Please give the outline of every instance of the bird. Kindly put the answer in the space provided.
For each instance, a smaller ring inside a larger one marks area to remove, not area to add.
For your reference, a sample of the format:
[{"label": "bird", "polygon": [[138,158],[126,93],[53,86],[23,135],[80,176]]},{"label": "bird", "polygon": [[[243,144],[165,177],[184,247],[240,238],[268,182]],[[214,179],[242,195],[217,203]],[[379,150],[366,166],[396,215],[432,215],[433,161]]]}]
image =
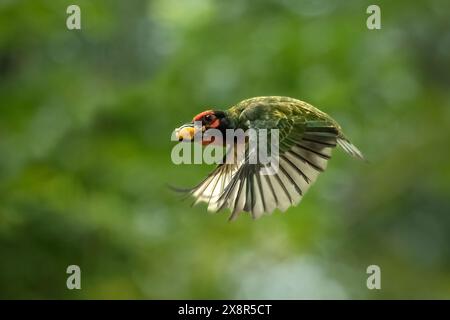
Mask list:
[{"label": "bird", "polygon": [[[364,160],[363,154],[344,134],[339,124],[326,113],[306,102],[293,98],[281,96],[263,96],[245,99],[226,110],[209,109],[196,115],[191,122],[186,123],[175,130],[176,137],[183,142],[195,142],[196,132],[195,124],[201,124],[199,130],[203,138],[199,142],[204,145],[214,143],[214,139],[206,138],[208,131],[214,129],[225,136],[227,131],[240,129],[257,131],[277,129],[278,135],[277,145],[266,146],[277,150],[278,166],[276,172],[269,174],[262,172],[268,165],[248,160],[250,151],[248,138],[243,143],[245,155],[232,162],[222,161],[199,184],[192,188],[176,190],[194,198],[194,205],[203,202],[207,203],[207,211],[217,212],[226,209],[230,210],[229,220],[235,220],[241,213],[248,212],[254,220],[266,214],[270,214],[277,209],[283,212],[292,206],[298,205],[311,185],[315,182],[319,174],[325,170],[332,151],[335,147],[340,146],[346,153],[355,158]],[[226,142],[219,142],[226,148]],[[230,144],[237,144],[234,140]],[[233,148],[235,153],[238,148]],[[261,148],[258,144],[256,149]]]}]

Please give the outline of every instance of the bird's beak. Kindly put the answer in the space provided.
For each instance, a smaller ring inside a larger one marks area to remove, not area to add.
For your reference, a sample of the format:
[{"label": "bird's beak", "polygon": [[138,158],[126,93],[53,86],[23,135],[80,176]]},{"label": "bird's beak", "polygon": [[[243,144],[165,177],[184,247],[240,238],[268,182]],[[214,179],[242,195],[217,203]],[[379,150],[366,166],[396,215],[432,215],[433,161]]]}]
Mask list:
[{"label": "bird's beak", "polygon": [[196,131],[193,123],[189,123],[185,124],[175,130],[176,138],[180,141],[190,141],[194,140],[195,131]]}]

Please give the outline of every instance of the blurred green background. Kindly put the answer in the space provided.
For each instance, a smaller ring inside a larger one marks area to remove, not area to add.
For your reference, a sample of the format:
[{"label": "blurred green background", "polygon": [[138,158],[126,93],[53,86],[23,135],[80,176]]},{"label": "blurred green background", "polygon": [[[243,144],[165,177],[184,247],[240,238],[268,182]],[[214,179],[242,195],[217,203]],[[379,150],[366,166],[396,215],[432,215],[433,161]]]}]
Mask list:
[{"label": "blurred green background", "polygon": [[[244,1],[240,0],[68,1],[24,1],[0,0],[0,298],[150,298],[289,298],[450,298],[450,73],[450,1],[375,1],[381,7],[382,29],[370,31],[366,26],[366,9],[374,1],[290,0]],[[204,206],[190,208],[190,201],[182,201],[165,185],[194,186],[212,167],[204,165],[173,165],[170,158],[172,130],[208,107],[226,108],[243,99],[261,95],[286,95],[310,102],[336,119],[353,142],[365,153],[369,163],[358,162],[336,149],[328,167],[298,207],[254,221],[244,214],[236,222],[227,223],[228,213],[207,214]],[[66,268],[73,263],[82,267],[82,290],[66,289]],[[66,29],[66,7],[73,3],[80,5],[82,30]],[[366,268],[373,263],[381,267],[382,290],[368,290]]]}]

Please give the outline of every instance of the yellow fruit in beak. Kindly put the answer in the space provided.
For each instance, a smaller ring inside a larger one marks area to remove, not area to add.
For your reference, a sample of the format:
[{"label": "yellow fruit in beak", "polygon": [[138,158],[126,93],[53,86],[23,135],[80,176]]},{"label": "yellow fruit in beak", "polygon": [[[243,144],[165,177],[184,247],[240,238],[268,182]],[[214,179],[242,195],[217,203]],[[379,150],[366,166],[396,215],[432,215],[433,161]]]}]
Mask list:
[{"label": "yellow fruit in beak", "polygon": [[194,139],[195,129],[193,124],[186,124],[176,129],[175,133],[178,140],[181,141],[185,140],[186,141],[191,141]]}]

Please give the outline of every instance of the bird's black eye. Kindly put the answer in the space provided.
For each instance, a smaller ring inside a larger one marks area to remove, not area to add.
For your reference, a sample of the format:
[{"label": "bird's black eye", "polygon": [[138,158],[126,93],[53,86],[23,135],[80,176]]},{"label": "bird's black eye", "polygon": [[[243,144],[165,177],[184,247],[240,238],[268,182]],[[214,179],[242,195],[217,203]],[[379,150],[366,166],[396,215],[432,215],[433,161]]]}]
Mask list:
[{"label": "bird's black eye", "polygon": [[210,114],[204,116],[204,121],[207,122],[211,122],[212,120],[212,115]]}]

